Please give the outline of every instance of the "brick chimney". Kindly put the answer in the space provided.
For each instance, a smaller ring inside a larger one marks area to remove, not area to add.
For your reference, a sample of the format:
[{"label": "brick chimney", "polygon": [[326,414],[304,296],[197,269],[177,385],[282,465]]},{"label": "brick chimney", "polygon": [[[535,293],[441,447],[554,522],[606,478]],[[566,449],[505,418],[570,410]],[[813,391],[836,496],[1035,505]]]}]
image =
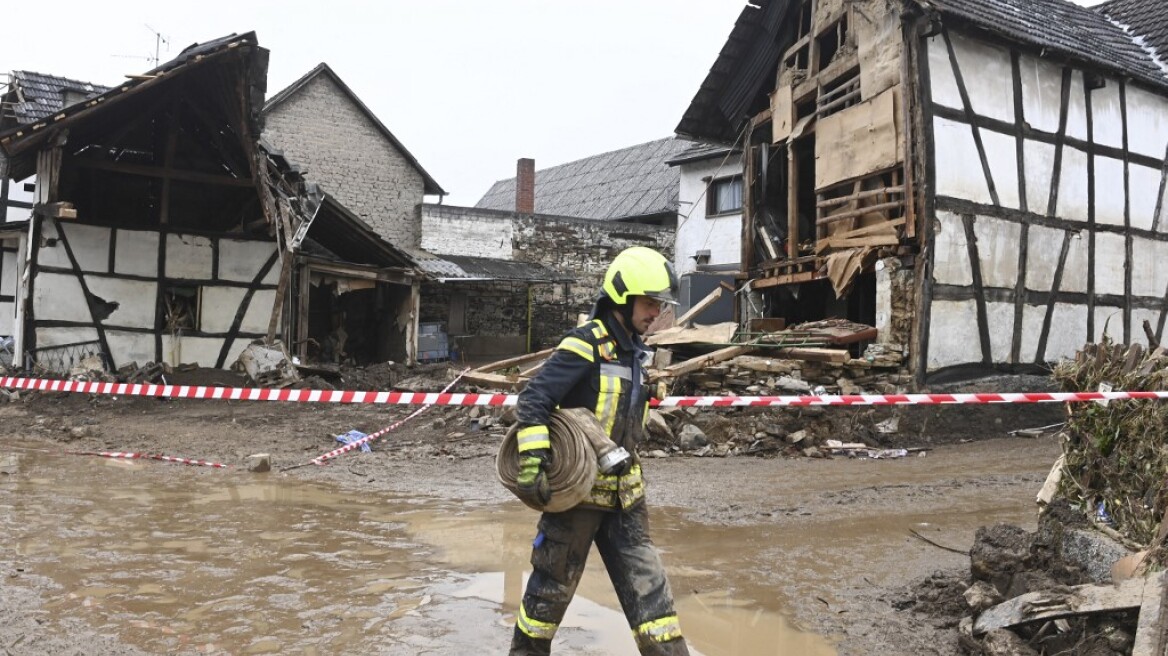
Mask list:
[{"label": "brick chimney", "polygon": [[535,175],[534,160],[530,158],[520,158],[517,162],[516,193],[515,212],[523,214],[533,214],[535,210]]}]

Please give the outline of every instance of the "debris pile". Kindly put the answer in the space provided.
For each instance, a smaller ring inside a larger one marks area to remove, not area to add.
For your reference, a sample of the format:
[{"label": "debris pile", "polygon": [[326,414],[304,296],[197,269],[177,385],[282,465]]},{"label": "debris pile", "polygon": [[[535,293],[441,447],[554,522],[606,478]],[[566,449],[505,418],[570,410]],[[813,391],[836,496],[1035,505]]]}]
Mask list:
[{"label": "debris pile", "polygon": [[[1163,654],[1168,648],[1168,617],[1164,616],[1168,580],[1164,514],[1168,501],[1168,450],[1163,446],[1168,423],[1168,407],[1162,401],[1140,401],[1068,403],[1061,454],[1039,496],[1042,507],[1038,531],[1032,534],[1014,526],[1004,525],[980,529],[971,554],[971,581],[964,595],[972,614],[962,621],[961,646],[969,654],[1018,654],[1069,653],[1098,655]],[[1066,392],[1163,390],[1168,379],[1168,350],[1105,342],[1086,345],[1073,359],[1058,364],[1052,376]]]}]

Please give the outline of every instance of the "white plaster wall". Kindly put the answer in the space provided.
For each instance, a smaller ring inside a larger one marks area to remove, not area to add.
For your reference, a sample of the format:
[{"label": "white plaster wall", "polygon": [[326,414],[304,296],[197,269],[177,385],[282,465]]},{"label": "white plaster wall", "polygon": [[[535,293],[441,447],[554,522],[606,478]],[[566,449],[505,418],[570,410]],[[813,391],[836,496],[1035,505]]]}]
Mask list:
[{"label": "white plaster wall", "polygon": [[[1020,362],[1035,362],[1038,342],[1041,335],[1042,326],[1046,311],[1046,305],[1024,305],[1023,310],[1023,320],[1021,334],[1021,345],[1019,353]],[[1052,333],[1056,329],[1052,321]]]},{"label": "white plaster wall", "polygon": [[1031,225],[1028,232],[1028,250],[1027,273],[1025,284],[1026,289],[1045,292],[1051,290],[1064,236],[1063,230],[1036,225]]},{"label": "white plaster wall", "polygon": [[136,363],[140,365],[155,361],[155,337],[151,334],[112,330],[106,330],[106,339],[112,353],[113,360],[119,367],[129,363]]},{"label": "white plaster wall", "polygon": [[83,291],[77,278],[72,275],[43,272],[38,275],[34,286],[33,315],[37,320],[56,320],[82,322],[88,323],[92,321]]},{"label": "white plaster wall", "polygon": [[1061,108],[1061,67],[1055,63],[1026,54],[1020,56],[1020,74],[1022,85],[1024,119],[1035,129],[1050,133],[1057,133]]},{"label": "white plaster wall", "polygon": [[15,325],[15,303],[7,302],[0,302],[0,336],[13,336]]},{"label": "white plaster wall", "polygon": [[[1016,209],[1020,208],[1020,194],[1017,165],[1017,142],[1015,137],[988,130],[981,130],[980,134],[997,195],[1001,206]],[[974,160],[966,163],[963,168],[968,175],[976,175],[984,179],[979,160]]]},{"label": "white plaster wall", "polygon": [[[197,364],[204,367],[214,367],[217,361],[223,345],[223,339],[186,336],[173,337],[165,334],[162,341],[163,353],[163,360],[172,366],[180,364]],[[239,354],[247,345],[250,340],[242,339],[236,339],[228,350],[228,354],[223,366],[228,367],[237,359]]]},{"label": "white plaster wall", "polygon": [[1088,219],[1088,195],[1087,154],[1079,149],[1064,145],[1057,204],[1054,214],[1061,218],[1086,223]]},{"label": "white plaster wall", "polygon": [[36,330],[36,339],[37,349],[41,348],[92,341],[96,341],[98,337],[96,330],[89,328],[40,328]]},{"label": "white plaster wall", "polygon": [[[1013,79],[1011,58],[1008,50],[985,42],[968,38],[958,32],[950,32],[950,37],[972,108],[975,113],[1008,122],[1014,123],[1014,108]],[[943,40],[939,45],[944,48]]]},{"label": "white plaster wall", "polygon": [[1095,172],[1095,219],[1097,224],[1106,224],[1124,226],[1125,199],[1124,166],[1123,161],[1103,156],[1095,156],[1094,160]]},{"label": "white plaster wall", "polygon": [[[247,290],[242,288],[228,287],[215,287],[207,286],[202,289],[200,328],[203,332],[214,333],[225,333],[229,331]],[[252,297],[240,327],[241,332],[266,333],[275,297],[275,290],[258,290]]]},{"label": "white plaster wall", "polygon": [[1072,71],[1068,105],[1067,130],[1067,135],[1084,141],[1088,139],[1085,97],[1084,93],[1083,78],[1081,71]]},{"label": "white plaster wall", "polygon": [[988,217],[978,217],[974,224],[978,242],[978,248],[983,284],[987,287],[1014,289],[1018,276],[1018,254],[1021,237],[1021,229],[1019,224]]},{"label": "white plaster wall", "polygon": [[[1097,305],[1095,309],[1095,330],[1094,341],[1099,342],[1106,336],[1117,342],[1122,342],[1124,337],[1123,312],[1121,308],[1112,306],[1101,306]],[[1082,342],[1078,348],[1082,348]]]},{"label": "white plaster wall", "polygon": [[[17,291],[16,283],[20,275],[18,267],[18,254],[13,252],[3,252],[0,261],[0,291],[0,295],[10,296],[14,296]],[[1,242],[7,245],[17,243],[14,239],[12,242]]]},{"label": "white plaster wall", "polygon": [[107,302],[116,302],[120,305],[102,323],[128,327],[152,328],[155,324],[156,312],[157,285],[153,282],[115,279],[90,275],[85,279],[91,293]]},{"label": "white plaster wall", "polygon": [[1092,131],[1095,143],[1122,149],[1123,143],[1123,115],[1119,92],[1119,83],[1113,79],[1107,79],[1104,87],[1091,90]]},{"label": "white plaster wall", "polygon": [[126,230],[118,229],[116,237],[114,272],[119,274],[140,276],[154,278],[158,276],[158,262],[159,236],[158,232]]},{"label": "white plaster wall", "polygon": [[1087,293],[1088,252],[1089,246],[1087,233],[1084,231],[1072,236],[1070,241],[1067,258],[1060,287],[1060,291],[1079,293]]},{"label": "white plaster wall", "polygon": [[213,252],[211,239],[205,237],[190,235],[169,234],[166,238],[166,250],[165,277],[172,279],[183,279],[206,280],[212,277]]},{"label": "white plaster wall", "polygon": [[432,207],[422,206],[422,226],[421,247],[435,254],[489,258],[507,260],[513,260],[514,226],[510,217],[451,211]]},{"label": "white plaster wall", "polygon": [[981,165],[981,160],[969,125],[934,116],[933,123],[936,158],[936,192],[940,195],[966,199],[985,204],[992,204],[992,198],[989,193]]},{"label": "white plaster wall", "polygon": [[935,301],[931,304],[931,320],[929,324],[928,369],[932,370],[958,364],[981,361],[980,339],[976,317],[976,305],[971,301]]},{"label": "white plaster wall", "polygon": [[955,109],[962,109],[963,105],[943,36],[937,34],[927,39],[927,50],[930,84],[930,92],[933,102]]},{"label": "white plaster wall", "polygon": [[1056,303],[1053,315],[1044,359],[1049,362],[1072,357],[1087,341],[1087,308],[1083,305]]},{"label": "white plaster wall", "polygon": [[[108,272],[109,264],[109,249],[110,229],[101,227],[67,223],[62,223],[60,229],[65,235],[81,269],[87,272]],[[72,268],[63,242],[58,241],[50,247],[44,242],[49,239],[59,239],[60,235],[56,221],[43,221],[42,225],[42,244],[38,254],[39,265]]]},{"label": "white plaster wall", "polygon": [[[219,261],[218,278],[224,280],[251,283],[262,267],[270,258],[275,251],[274,242],[219,239]],[[280,266],[274,265],[262,281],[265,284],[277,284]]]},{"label": "white plaster wall", "polygon": [[1129,135],[1129,149],[1137,153],[1161,159],[1165,156],[1166,145],[1168,145],[1168,100],[1137,87],[1128,84],[1126,88],[1126,101]]},{"label": "white plaster wall", "polygon": [[963,224],[960,217],[949,212],[939,211],[934,224],[935,240],[933,277],[938,284],[968,286],[972,284],[972,277],[968,253],[968,246]]},{"label": "white plaster wall", "polygon": [[1095,290],[1097,294],[1111,294],[1123,296],[1125,289],[1124,285],[1126,254],[1125,240],[1122,235],[1107,233],[1096,233],[1095,258],[1096,265],[1095,274]]},{"label": "white plaster wall", "polygon": [[1045,215],[1048,207],[1055,153],[1055,149],[1053,145],[1027,139],[1024,143],[1024,159],[1027,205],[1029,211]]},{"label": "white plaster wall", "polygon": [[[991,357],[994,362],[1008,362],[1012,347],[1013,324],[1015,308],[1013,303],[987,302],[986,308],[989,331]],[[973,321],[975,328],[977,323],[975,317]]]},{"label": "white plaster wall", "polygon": [[[1131,226],[1137,229],[1150,230],[1154,219],[1161,180],[1161,171],[1136,164],[1129,164],[1129,186],[1131,201]],[[1166,219],[1162,218],[1162,225]]]},{"label": "white plaster wall", "polygon": [[1147,240],[1138,237],[1133,239],[1132,292],[1136,296],[1163,298],[1168,289],[1168,242]]},{"label": "white plaster wall", "polygon": [[707,199],[705,193],[707,183],[702,178],[716,179],[742,173],[742,161],[740,156],[733,155],[728,158],[721,156],[708,160],[680,165],[679,210],[679,221],[675,239],[675,267],[679,276],[696,271],[696,261],[693,257],[699,250],[710,250],[710,265],[738,264],[741,260],[742,213],[736,213],[710,218],[706,216]]}]

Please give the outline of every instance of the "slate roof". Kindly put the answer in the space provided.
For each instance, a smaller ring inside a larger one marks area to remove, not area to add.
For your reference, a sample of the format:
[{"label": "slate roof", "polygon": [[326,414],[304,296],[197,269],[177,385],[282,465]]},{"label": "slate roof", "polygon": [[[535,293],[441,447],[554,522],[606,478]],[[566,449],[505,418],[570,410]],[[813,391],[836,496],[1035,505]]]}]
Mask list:
[{"label": "slate roof", "polygon": [[690,147],[686,149],[673,158],[666,162],[669,166],[674,166],[686,163],[726,157],[728,153],[740,154],[742,150],[735,148],[735,149],[722,145],[699,143],[693,143]]},{"label": "slate roof", "polygon": [[[1065,0],[917,0],[920,4],[932,5],[943,14],[967,20],[984,30],[996,33],[1055,52],[1163,88],[1168,88],[1168,76],[1143,47],[1121,28],[1096,11]],[[1157,0],[1163,6],[1163,0]]]},{"label": "slate roof", "polygon": [[478,257],[446,255],[439,256],[416,248],[406,250],[414,263],[427,277],[441,282],[478,281],[549,282],[571,281],[572,277],[557,272],[540,264]]},{"label": "slate roof", "polygon": [[[541,214],[610,221],[678,212],[679,172],[665,163],[691,145],[688,141],[670,137],[586,158],[536,171],[535,188],[535,212]],[[476,204],[475,208],[508,211],[515,210],[516,178],[497,181]]]},{"label": "slate roof", "polygon": [[311,81],[321,75],[328,76],[370,120],[382,134],[414,167],[422,176],[424,184],[424,193],[432,195],[446,195],[445,191],[421,165],[418,161],[363,102],[326,63],[322,62],[303,76],[270,98],[262,108],[265,114],[294,95]]},{"label": "slate roof", "polygon": [[87,99],[109,91],[109,87],[73,79],[27,71],[11,71],[10,76],[10,92],[14,94],[11,112],[17,124],[27,124],[47,117],[64,109],[64,99],[66,90],[80,92]]},{"label": "slate roof", "polygon": [[1134,35],[1141,37],[1145,45],[1151,47],[1162,66],[1168,59],[1168,3],[1163,0],[1112,0],[1091,8],[1125,27]]}]

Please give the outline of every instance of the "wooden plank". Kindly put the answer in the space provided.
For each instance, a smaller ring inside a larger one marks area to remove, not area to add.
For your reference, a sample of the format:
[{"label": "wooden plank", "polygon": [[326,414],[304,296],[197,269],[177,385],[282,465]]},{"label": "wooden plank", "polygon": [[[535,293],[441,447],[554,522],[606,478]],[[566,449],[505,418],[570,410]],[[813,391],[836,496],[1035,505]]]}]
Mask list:
[{"label": "wooden plank", "polygon": [[1136,632],[1131,654],[1133,656],[1163,656],[1168,648],[1168,605],[1165,595],[1168,591],[1168,573],[1161,572],[1145,579],[1142,602],[1140,608]]},{"label": "wooden plank", "polygon": [[985,611],[975,619],[973,631],[976,636],[995,630],[1044,619],[1055,619],[1080,615],[1129,610],[1139,608],[1143,602],[1145,581],[1141,579],[1130,579],[1117,585],[1082,585],[1060,590],[1050,590],[1027,593],[1006,601]]},{"label": "wooden plank", "polygon": [[678,376],[698,370],[733,358],[753,351],[755,347],[748,345],[738,345],[724,348],[710,353],[693,358],[681,363],[667,367],[659,372],[656,377],[669,376]]},{"label": "wooden plank", "polygon": [[824,225],[847,219],[859,217],[867,214],[889,210],[903,207],[904,203],[902,200],[894,201],[859,207],[851,210],[847,210],[837,213],[828,215],[823,218],[818,220],[818,225]]},{"label": "wooden plank", "polygon": [[478,371],[470,371],[463,374],[462,379],[468,383],[509,390],[517,390],[522,388],[528,381],[527,379],[513,378],[506,376]]},{"label": "wooden plank", "polygon": [[899,244],[899,238],[894,235],[878,235],[874,236],[861,237],[846,239],[833,239],[830,243],[830,247],[839,249],[869,247],[894,246]]},{"label": "wooden plank", "polygon": [[694,317],[698,315],[707,309],[712,305],[722,296],[723,290],[721,286],[714,288],[710,293],[681,316],[676,319],[674,323],[675,326],[687,327]]},{"label": "wooden plank", "polygon": [[862,191],[848,195],[824,200],[818,202],[816,207],[828,207],[845,204],[855,201],[875,196],[898,194],[903,194],[904,190],[903,186],[898,185],[876,189]]},{"label": "wooden plank", "polygon": [[775,357],[786,359],[794,359],[813,362],[844,363],[850,359],[850,355],[847,350],[804,347],[794,347],[790,348],[783,348],[767,352]]},{"label": "wooden plank", "polygon": [[796,284],[824,278],[827,276],[816,271],[807,271],[758,279],[752,282],[752,289],[762,289],[790,284]]},{"label": "wooden plank", "polygon": [[522,355],[491,363],[478,367],[472,370],[474,372],[481,372],[488,373],[512,367],[518,367],[549,357],[555,349],[551,348],[536,352]]},{"label": "wooden plank", "polygon": [[895,105],[896,89],[892,88],[874,97],[819,120],[817,125],[815,189],[821,189],[839,182],[893,167],[900,163],[897,135],[899,131],[895,118]]}]

